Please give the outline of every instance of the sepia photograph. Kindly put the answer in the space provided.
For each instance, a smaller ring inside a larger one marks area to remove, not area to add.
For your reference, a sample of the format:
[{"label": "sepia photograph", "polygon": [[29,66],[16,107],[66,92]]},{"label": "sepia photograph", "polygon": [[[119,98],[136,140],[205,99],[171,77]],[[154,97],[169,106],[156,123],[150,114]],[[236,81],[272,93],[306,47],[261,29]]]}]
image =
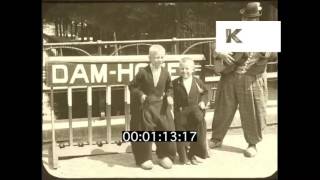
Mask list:
[{"label": "sepia photograph", "polygon": [[[256,30],[249,34],[258,48],[269,39],[268,47],[281,47],[279,42],[272,40],[278,38],[280,42],[280,23],[278,19],[278,0],[256,1],[233,0],[205,1],[113,1],[48,1],[42,0],[42,164],[48,176],[63,178],[192,178],[277,178],[278,164],[278,53],[266,50],[261,52],[253,48],[243,52],[232,49],[225,51],[218,51],[218,22],[233,22],[278,23],[279,29],[263,28],[269,35],[259,38],[262,31]],[[244,34],[246,29],[223,29],[227,44],[245,44]]]}]

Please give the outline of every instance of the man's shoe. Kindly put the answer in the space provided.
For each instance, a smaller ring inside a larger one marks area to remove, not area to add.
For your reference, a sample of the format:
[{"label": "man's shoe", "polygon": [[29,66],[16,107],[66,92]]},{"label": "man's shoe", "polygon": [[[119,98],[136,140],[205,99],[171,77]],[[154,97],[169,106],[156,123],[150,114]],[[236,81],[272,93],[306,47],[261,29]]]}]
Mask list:
[{"label": "man's shoe", "polygon": [[210,158],[210,154],[208,149],[206,152],[206,158]]},{"label": "man's shoe", "polygon": [[256,156],[257,152],[256,145],[249,145],[247,149],[245,150],[244,155],[247,157],[252,157]]},{"label": "man's shoe", "polygon": [[151,170],[153,168],[153,164],[151,160],[146,160],[148,161],[143,162],[140,166],[142,169],[147,170]]},{"label": "man's shoe", "polygon": [[159,163],[163,168],[168,169],[172,168],[173,163],[170,158],[166,157],[165,157],[161,159],[160,158]]},{"label": "man's shoe", "polygon": [[183,165],[190,165],[191,164],[190,160],[185,160],[187,161],[180,161],[180,164]]},{"label": "man's shoe", "polygon": [[179,159],[179,163],[182,165],[190,165],[191,163],[189,159]]},{"label": "man's shoe", "polygon": [[192,165],[198,165],[198,163],[195,158],[192,157],[191,160],[190,160]]},{"label": "man's shoe", "polygon": [[222,141],[217,140],[213,139],[210,139],[208,143],[209,148],[213,149],[214,148],[221,147],[222,145]]},{"label": "man's shoe", "polygon": [[198,163],[203,163],[204,161],[205,160],[201,158],[196,156],[193,156],[192,159],[193,159]]}]

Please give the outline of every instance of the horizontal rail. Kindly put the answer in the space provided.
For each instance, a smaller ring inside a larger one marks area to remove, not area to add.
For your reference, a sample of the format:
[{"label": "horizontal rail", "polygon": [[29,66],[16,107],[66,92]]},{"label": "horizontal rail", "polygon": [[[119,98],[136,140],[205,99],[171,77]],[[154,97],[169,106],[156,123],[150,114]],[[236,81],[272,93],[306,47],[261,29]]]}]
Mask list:
[{"label": "horizontal rail", "polygon": [[[60,87],[53,87],[53,90],[64,90],[68,89],[68,86],[60,86],[62,87],[58,86]],[[87,86],[72,86],[73,91],[74,90],[79,89],[83,89],[89,87]],[[111,87],[124,87],[128,85],[125,84],[117,84],[113,85],[108,85]],[[92,85],[92,88],[104,88],[107,86],[105,85]],[[49,87],[45,85],[43,85],[43,91],[46,92],[50,90],[50,87]]]},{"label": "horizontal rail", "polygon": [[[75,118],[73,119],[72,120],[73,126],[71,127],[75,128],[88,127],[88,118]],[[125,115],[120,115],[122,116],[111,116],[111,126],[114,126],[121,125],[125,124]],[[60,119],[55,121],[55,129],[67,129],[68,126],[69,128],[68,119]],[[100,117],[92,117],[93,123],[92,121],[92,126],[95,127],[105,127],[106,125],[106,119],[102,119],[101,121]],[[51,130],[51,126],[50,121],[43,121],[42,128],[42,130]]]},{"label": "horizontal rail", "polygon": [[[212,82],[216,82],[220,81],[221,76],[213,76],[211,77],[205,77],[205,83]],[[278,77],[277,72],[269,72],[271,73],[267,73],[267,78],[269,79],[273,79]]]},{"label": "horizontal rail", "polygon": [[134,40],[116,41],[105,41],[87,42],[72,42],[54,43],[46,43],[42,45],[45,47],[54,46],[79,45],[100,45],[117,44],[121,44],[140,43],[156,43],[165,42],[169,42],[194,41],[206,41],[211,40],[213,41],[217,39],[213,37],[208,37],[206,38],[178,38],[166,39],[148,40]]},{"label": "horizontal rail", "polygon": [[[220,80],[220,76],[215,76],[211,77],[206,77],[206,79],[205,83],[212,82],[218,82]],[[269,72],[271,73],[267,73],[267,78],[270,79],[277,78],[277,72]],[[65,90],[69,88],[66,86],[62,86],[60,87],[53,87],[53,90]],[[72,89],[83,89],[87,88],[87,86],[73,86]],[[109,85],[112,87],[124,87],[127,85],[123,84],[119,84],[115,85]],[[48,92],[50,89],[50,87],[44,85],[43,87],[43,91],[46,92]],[[105,85],[93,85],[92,88],[105,88]]]},{"label": "horizontal rail", "polygon": [[[138,63],[145,62],[149,62],[148,55],[125,55],[121,56],[74,56],[70,57],[66,56],[56,56],[48,57],[48,61],[46,62],[64,62],[85,63],[118,63],[131,62]],[[205,59],[204,55],[200,54],[188,54],[186,55],[166,55],[165,58],[165,62],[179,62],[177,61],[183,57],[189,57],[195,60],[196,61],[201,60],[205,60]]]}]

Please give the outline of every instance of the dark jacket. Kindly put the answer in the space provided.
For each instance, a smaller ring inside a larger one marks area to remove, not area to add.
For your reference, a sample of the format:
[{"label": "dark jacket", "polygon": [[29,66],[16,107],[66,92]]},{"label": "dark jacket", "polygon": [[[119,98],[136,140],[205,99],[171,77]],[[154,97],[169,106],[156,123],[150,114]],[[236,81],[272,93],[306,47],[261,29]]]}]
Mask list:
[{"label": "dark jacket", "polygon": [[218,58],[214,61],[215,69],[215,71],[218,71],[218,73],[225,74],[229,74],[229,73],[237,71],[237,72],[241,72],[241,74],[254,75],[262,74],[266,71],[268,60],[268,58],[265,58],[263,53],[257,52],[253,54],[256,55],[261,55],[261,58],[257,58],[249,61],[248,59],[249,57],[249,53],[245,52],[238,52],[234,53],[233,58],[235,59],[235,63],[230,65],[228,65]]},{"label": "dark jacket", "polygon": [[192,83],[189,95],[188,95],[186,90],[184,86],[182,77],[180,77],[171,82],[173,83],[174,93],[174,107],[175,111],[177,111],[182,107],[196,105],[201,101],[202,101],[206,104],[208,100],[208,91],[203,82],[199,79],[195,77],[193,77]]},{"label": "dark jacket", "polygon": [[161,97],[172,96],[173,92],[172,88],[172,84],[170,75],[168,71],[162,67],[160,75],[157,86],[155,88],[154,86],[152,72],[150,66],[151,65],[149,65],[144,68],[140,69],[140,70],[133,80],[133,81],[130,82],[129,86],[131,93],[137,95],[139,99],[144,94],[148,96],[155,96],[160,98]]},{"label": "dark jacket", "polygon": [[140,100],[142,95],[144,94],[148,97],[145,101],[145,105],[153,101],[163,101],[162,109],[167,109],[167,96],[173,96],[173,89],[170,74],[166,69],[162,67],[160,75],[157,86],[155,88],[154,86],[152,72],[149,65],[140,70],[133,80],[129,84],[131,104],[130,102],[131,120],[130,126],[132,130],[140,130],[144,128],[142,123],[145,119],[143,118],[142,113],[145,107],[145,106],[141,104]]}]

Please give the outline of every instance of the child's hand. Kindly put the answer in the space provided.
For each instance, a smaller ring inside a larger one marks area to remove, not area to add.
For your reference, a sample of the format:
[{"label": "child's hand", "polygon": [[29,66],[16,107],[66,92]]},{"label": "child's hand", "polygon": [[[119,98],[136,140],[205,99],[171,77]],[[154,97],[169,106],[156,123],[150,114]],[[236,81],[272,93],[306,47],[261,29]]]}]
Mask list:
[{"label": "child's hand", "polygon": [[206,107],[204,102],[202,100],[199,104],[199,106],[203,111],[205,108]]},{"label": "child's hand", "polygon": [[173,105],[173,98],[170,96],[168,96],[167,99],[167,101],[169,105]]},{"label": "child's hand", "polygon": [[142,95],[140,100],[142,104],[143,104],[146,98],[146,95],[144,94]]}]

